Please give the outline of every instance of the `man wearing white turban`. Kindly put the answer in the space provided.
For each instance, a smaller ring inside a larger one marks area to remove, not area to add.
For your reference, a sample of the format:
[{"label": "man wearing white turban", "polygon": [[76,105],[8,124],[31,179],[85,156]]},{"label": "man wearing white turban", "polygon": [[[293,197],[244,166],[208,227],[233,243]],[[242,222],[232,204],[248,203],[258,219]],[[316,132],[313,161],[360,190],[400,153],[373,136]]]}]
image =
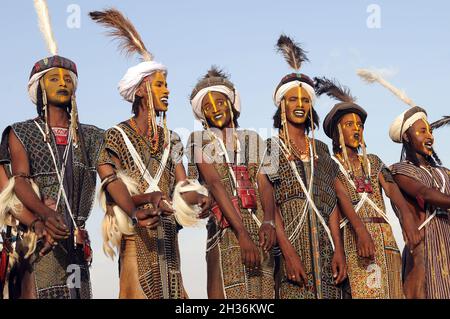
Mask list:
[{"label": "man wearing white turban", "polygon": [[[165,66],[154,61],[131,22],[115,9],[89,13],[93,20],[108,27],[121,34],[118,38],[123,41],[130,52],[138,52],[145,61],[128,69],[118,86],[121,97],[132,104],[133,117],[107,130],[105,134],[105,143],[98,162],[98,172],[102,182],[100,199],[106,214],[103,223],[104,252],[112,258],[115,254],[114,247],[119,251],[120,285],[119,298],[134,299],[170,299],[187,298],[180,270],[180,255],[178,245],[178,231],[180,226],[190,226],[207,216],[210,202],[206,189],[193,181],[187,180],[182,161],[183,147],[179,136],[167,128],[166,115],[169,104],[169,92],[166,81],[167,71]],[[164,122],[157,125],[156,120],[158,116]]]},{"label": "man wearing white turban", "polygon": [[403,253],[403,277],[405,294],[407,298],[450,299],[450,170],[442,165],[433,148],[435,141],[432,133],[432,129],[444,125],[438,121],[432,124],[428,123],[426,110],[416,106],[405,111],[396,118],[390,127],[389,134],[394,143],[402,143],[403,147],[401,161],[391,166],[393,176],[415,214],[415,222],[424,240],[413,249],[406,247]]}]

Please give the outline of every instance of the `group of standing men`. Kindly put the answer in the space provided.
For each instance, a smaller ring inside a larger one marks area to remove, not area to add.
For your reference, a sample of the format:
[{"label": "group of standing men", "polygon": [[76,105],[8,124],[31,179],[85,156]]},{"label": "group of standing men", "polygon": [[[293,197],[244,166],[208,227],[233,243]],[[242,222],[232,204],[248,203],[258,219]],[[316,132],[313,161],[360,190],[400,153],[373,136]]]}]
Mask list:
[{"label": "group of standing men", "polygon": [[[448,116],[430,125],[426,112],[380,76],[365,69],[357,72],[367,82],[379,82],[411,106],[392,122],[389,134],[394,142],[403,144],[402,160],[388,168],[377,155],[367,153],[363,134],[367,112],[355,102],[348,89],[324,77],[311,78],[299,71],[307,58],[303,50],[289,37],[281,35],[276,46],[294,71],[281,79],[273,95],[276,112],[272,121],[279,134],[264,142],[256,132],[239,128],[238,121],[241,111],[240,92],[223,72],[214,66],[197,83],[190,97],[194,117],[202,123],[204,130],[192,132],[185,149],[178,135],[167,127],[166,114],[168,107],[167,68],[154,60],[132,23],[115,9],[91,12],[91,19],[107,28],[127,53],[140,55],[144,61],[128,70],[119,84],[119,93],[131,105],[133,116],[106,131],[79,122],[75,95],[78,77],[75,62],[58,55],[45,0],[35,0],[36,11],[51,55],[33,65],[27,90],[39,113],[36,118],[8,126],[3,133],[0,151],[0,223],[3,239],[0,273],[0,293],[11,298],[92,298],[89,275],[92,253],[85,225],[95,198],[97,173],[101,178],[100,201],[105,213],[103,226],[104,252],[111,257],[119,251],[120,298],[187,298],[180,267],[178,232],[207,217],[207,289],[209,298],[277,298],[288,299],[391,298],[450,298],[450,171],[443,167],[433,148],[432,129],[448,125]],[[332,142],[331,155],[326,144],[313,136],[319,126],[319,118],[314,108],[317,98],[324,94],[339,100],[323,120],[323,129]],[[402,255],[395,241],[383,198],[383,191],[391,201],[401,225],[406,244]],[[69,280],[68,267],[76,270],[74,280]],[[183,164],[183,155],[188,158],[188,171]]]}]

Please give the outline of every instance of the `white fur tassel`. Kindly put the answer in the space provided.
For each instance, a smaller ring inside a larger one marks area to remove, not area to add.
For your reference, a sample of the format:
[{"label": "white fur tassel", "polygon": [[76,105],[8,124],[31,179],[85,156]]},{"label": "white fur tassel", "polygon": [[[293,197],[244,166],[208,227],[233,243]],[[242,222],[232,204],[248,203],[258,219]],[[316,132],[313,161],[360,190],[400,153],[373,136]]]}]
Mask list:
[{"label": "white fur tassel", "polygon": [[[15,178],[13,177],[9,179],[7,186],[0,194],[0,226],[17,226],[17,219],[20,215],[23,205],[16,195],[14,191],[15,183]],[[33,189],[40,199],[40,194],[38,186],[31,179],[30,181]]]},{"label": "white fur tassel", "polygon": [[[131,235],[135,234],[134,228],[132,224],[131,220],[128,216],[119,206],[115,205],[112,207],[106,205],[106,192],[102,184],[100,187],[99,200],[101,207],[105,213],[105,215],[102,224],[103,250],[105,254],[111,258],[114,258],[115,254],[114,248],[119,249],[121,241],[122,235]],[[139,194],[137,183],[123,172],[118,172],[117,177],[121,179],[126,186],[130,194],[133,195]]]},{"label": "white fur tassel", "polygon": [[[10,178],[6,187],[0,194],[0,227],[5,226],[9,226],[16,227],[18,223],[17,219],[18,219],[24,206],[17,197],[14,191],[15,183],[15,177]],[[37,242],[37,237],[35,233],[29,230],[23,237],[23,252],[26,259],[32,255],[35,251]],[[34,191],[38,196],[41,199],[39,188],[35,182],[30,179],[31,185]],[[10,255],[10,264],[12,265],[18,259],[18,255],[15,251],[14,253]]]},{"label": "white fur tassel", "polygon": [[197,180],[188,180],[177,183],[175,188],[173,196],[173,207],[175,211],[174,216],[179,224],[185,227],[193,227],[198,225],[200,221],[198,218],[198,214],[200,213],[201,209],[198,205],[188,205],[184,200],[181,195],[181,194],[185,192],[194,191],[203,195],[208,196],[208,191],[204,186],[200,185]]},{"label": "white fur tassel", "polygon": [[405,92],[397,88],[387,81],[379,74],[373,71],[365,69],[358,69],[357,74],[364,80],[369,83],[379,82],[380,84],[389,90],[395,95],[399,98],[405,103],[412,107],[416,106],[414,102],[407,96]]},{"label": "white fur tassel", "polygon": [[35,9],[38,16],[38,22],[40,30],[42,34],[47,45],[49,51],[52,55],[56,55],[58,50],[56,42],[53,33],[47,3],[45,0],[34,0]]}]

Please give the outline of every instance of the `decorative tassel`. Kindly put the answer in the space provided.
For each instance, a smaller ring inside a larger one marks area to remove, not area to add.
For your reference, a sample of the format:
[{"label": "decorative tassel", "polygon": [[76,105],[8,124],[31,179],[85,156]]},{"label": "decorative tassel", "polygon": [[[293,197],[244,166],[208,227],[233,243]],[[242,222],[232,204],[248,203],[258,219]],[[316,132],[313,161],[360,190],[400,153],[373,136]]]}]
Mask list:
[{"label": "decorative tassel", "polygon": [[71,119],[70,128],[73,140],[74,146],[78,148],[78,141],[79,143],[78,136],[78,115],[76,99],[74,93],[71,98],[71,102],[72,106],[71,111],[71,116],[70,114]]},{"label": "decorative tassel", "polygon": [[167,116],[166,112],[163,112],[163,116],[162,114],[163,119],[164,137],[164,142],[165,140],[164,147],[168,147],[166,146],[169,145],[170,142],[169,137],[169,130],[167,124]]},{"label": "decorative tassel", "polygon": [[[226,102],[229,109],[231,120],[232,133],[233,143],[233,148],[237,153],[238,149],[237,150],[238,142],[238,137],[234,121],[234,113],[232,107],[231,101],[228,100],[228,102]],[[238,164],[240,163],[235,163]]]},{"label": "decorative tassel", "polygon": [[188,205],[185,201],[182,196],[183,193],[193,191],[206,196],[208,195],[208,191],[204,186],[200,185],[197,180],[188,180],[177,183],[173,195],[173,207],[175,211],[174,216],[178,223],[184,227],[193,227],[198,226],[200,221],[198,218],[198,214],[200,213],[201,209],[198,205]]},{"label": "decorative tassel", "polygon": [[370,174],[368,164],[368,160],[366,146],[365,142],[363,138],[363,136],[361,142],[361,147],[363,155],[363,164],[364,170],[367,176],[370,177]]},{"label": "decorative tassel", "polygon": [[[114,258],[115,254],[114,248],[119,249],[120,247],[122,235],[132,235],[135,233],[134,228],[129,217],[119,206],[115,205],[112,207],[107,205],[106,196],[106,191],[103,184],[107,179],[105,179],[100,186],[99,197],[99,202],[101,207],[105,214],[102,224],[103,250],[106,255],[111,258]],[[122,172],[118,172],[117,177],[121,179],[126,186],[131,195],[139,194],[138,185],[131,177]]]},{"label": "decorative tassel", "polygon": [[316,149],[316,144],[314,130],[314,116],[312,110],[312,108],[309,113],[310,113],[310,119],[312,143],[313,157],[312,161],[318,159],[318,157]]},{"label": "decorative tassel", "polygon": [[289,156],[292,157],[292,150],[289,135],[287,123],[286,112],[286,108],[285,101],[286,100],[282,99],[281,104],[281,113],[282,135],[285,141],[285,143],[288,149]]},{"label": "decorative tassel", "polygon": [[44,142],[46,143],[50,142],[50,128],[48,122],[48,116],[49,118],[48,111],[48,105],[47,96],[44,84],[43,77],[41,77],[40,81],[41,91],[42,89],[43,109],[44,113],[45,131]]},{"label": "decorative tassel", "polygon": [[148,97],[147,102],[148,100],[148,130],[151,132],[147,134],[150,139],[151,137],[152,143],[154,143],[157,147],[158,137],[158,133],[156,121],[156,115],[154,107],[153,98],[150,84],[147,80],[145,83]]},{"label": "decorative tassel", "polygon": [[352,177],[352,179],[354,175],[351,163],[350,163],[347,152],[344,138],[341,125],[338,122],[339,140],[345,162],[347,166],[351,173]]}]

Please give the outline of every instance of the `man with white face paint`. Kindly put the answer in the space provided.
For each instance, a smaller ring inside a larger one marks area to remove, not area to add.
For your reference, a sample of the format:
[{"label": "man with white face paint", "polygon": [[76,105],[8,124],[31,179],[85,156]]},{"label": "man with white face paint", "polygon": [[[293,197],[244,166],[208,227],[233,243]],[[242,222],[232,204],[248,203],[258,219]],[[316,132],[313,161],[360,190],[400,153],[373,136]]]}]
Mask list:
[{"label": "man with white face paint", "polygon": [[393,164],[390,168],[395,180],[406,199],[409,207],[414,214],[415,227],[419,230],[423,239],[416,247],[411,247],[407,241],[403,254],[403,273],[404,291],[407,298],[450,299],[450,170],[443,166],[433,148],[434,140],[432,130],[449,124],[450,116],[429,124],[426,111],[419,107],[401,91],[389,83],[378,74],[369,70],[358,70],[358,74],[365,80],[371,83],[378,82],[387,88],[409,106],[407,110],[401,113],[390,126],[389,135],[392,141],[403,145],[402,153],[400,162]]},{"label": "man with white face paint", "polygon": [[[117,36],[129,53],[138,53],[145,61],[129,69],[119,84],[119,92],[124,99],[132,104],[133,117],[105,131],[105,143],[98,162],[98,173],[102,180],[101,191],[101,203],[106,213],[103,224],[104,252],[111,257],[115,256],[114,248],[119,249],[120,285],[119,298],[136,299],[175,299],[188,297],[183,285],[180,269],[180,255],[178,245],[178,234],[179,226],[190,226],[207,216],[210,202],[206,189],[194,181],[187,180],[185,171],[182,163],[183,147],[178,135],[167,128],[166,117],[169,93],[166,80],[167,70],[165,66],[154,61],[131,22],[115,9],[91,12],[90,17],[98,23],[112,29],[111,34]],[[157,115],[164,122],[156,124]]]}]

